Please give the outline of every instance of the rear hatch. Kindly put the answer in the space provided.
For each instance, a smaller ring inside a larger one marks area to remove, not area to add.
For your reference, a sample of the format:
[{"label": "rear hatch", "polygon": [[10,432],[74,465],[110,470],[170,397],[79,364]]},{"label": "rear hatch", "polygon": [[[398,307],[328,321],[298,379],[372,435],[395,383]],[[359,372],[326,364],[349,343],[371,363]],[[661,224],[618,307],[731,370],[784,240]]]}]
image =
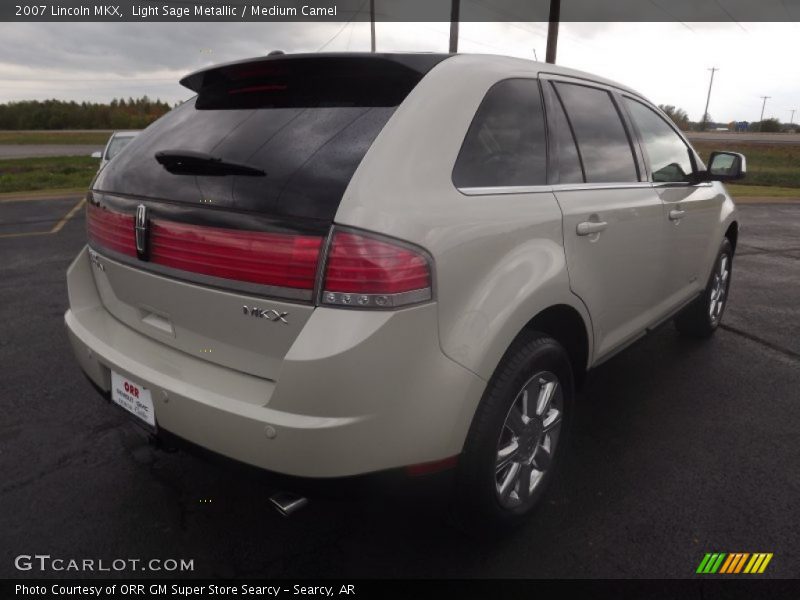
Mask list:
[{"label": "rear hatch", "polygon": [[281,361],[312,312],[319,294],[319,266],[329,232],[345,188],[368,149],[397,107],[431,67],[447,55],[418,54],[398,55],[276,55],[216,67],[188,75],[181,83],[198,93],[147,128],[97,176],[90,193],[87,214],[89,244],[95,263],[94,275],[103,303],[111,314],[137,331],[170,346],[212,362],[271,379],[277,378]]}]

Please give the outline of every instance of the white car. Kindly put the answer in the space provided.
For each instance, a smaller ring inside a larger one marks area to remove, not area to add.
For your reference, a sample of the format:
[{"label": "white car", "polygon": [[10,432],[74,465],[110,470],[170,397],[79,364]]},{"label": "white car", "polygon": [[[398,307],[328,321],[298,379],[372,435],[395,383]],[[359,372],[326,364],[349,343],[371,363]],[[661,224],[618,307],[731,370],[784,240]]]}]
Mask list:
[{"label": "white car", "polygon": [[744,156],[715,152],[708,169],[683,135],[658,108],[634,90],[599,77],[547,64],[497,56],[425,54],[303,54],[272,56],[207,68],[181,80],[198,95],[161,118],[99,174],[87,198],[88,244],[69,268],[66,324],[79,364],[97,387],[157,436],[171,435],[248,464],[301,478],[336,478],[390,471],[422,479],[440,472],[452,478],[452,510],[467,527],[513,525],[538,503],[559,461],[577,390],[588,371],[673,316],[681,333],[704,337],[713,333],[723,316],[738,233],[736,207],[720,182],[744,175]]},{"label": "white car", "polygon": [[130,130],[128,131],[119,131],[112,133],[103,151],[100,151],[92,153],[92,158],[97,158],[101,159],[98,171],[100,170],[138,135],[141,130]]}]

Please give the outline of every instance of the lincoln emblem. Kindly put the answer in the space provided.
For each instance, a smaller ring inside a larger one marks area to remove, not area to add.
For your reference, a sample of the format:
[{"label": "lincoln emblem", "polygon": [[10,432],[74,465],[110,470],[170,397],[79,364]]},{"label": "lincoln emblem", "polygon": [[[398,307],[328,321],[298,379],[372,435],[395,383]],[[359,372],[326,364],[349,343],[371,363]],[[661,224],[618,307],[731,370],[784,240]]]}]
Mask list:
[{"label": "lincoln emblem", "polygon": [[137,255],[140,260],[148,260],[147,244],[148,230],[148,209],[144,204],[137,205],[135,223],[135,238]]}]

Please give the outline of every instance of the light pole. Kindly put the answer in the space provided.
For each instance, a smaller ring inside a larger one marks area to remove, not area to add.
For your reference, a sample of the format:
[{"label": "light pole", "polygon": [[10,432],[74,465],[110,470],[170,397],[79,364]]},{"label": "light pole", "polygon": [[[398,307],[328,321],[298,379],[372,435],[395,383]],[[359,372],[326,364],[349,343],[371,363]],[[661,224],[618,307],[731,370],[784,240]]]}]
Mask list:
[{"label": "light pole", "polygon": [[559,27],[560,13],[560,0],[550,0],[550,4],[546,53],[546,63],[555,64],[556,59],[557,43]]},{"label": "light pole", "polygon": [[791,113],[790,121],[789,124],[790,126],[793,125],[793,120],[796,109],[790,109]]},{"label": "light pole", "polygon": [[451,7],[450,33],[449,46],[449,53],[456,53],[458,48],[459,15],[460,11],[460,0],[452,0]]},{"label": "light pole", "polygon": [[759,131],[763,131],[763,120],[766,102],[766,100],[772,97],[766,96],[762,96],[763,103],[762,104],[762,109],[759,121]]},{"label": "light pole", "polygon": [[707,123],[708,110],[710,102],[710,98],[714,77],[715,72],[720,69],[714,67],[709,69],[711,73],[710,81],[708,89],[707,100],[703,116],[701,127],[701,131],[705,131]]},{"label": "light pole", "polygon": [[371,38],[371,52],[374,53],[376,52],[376,46],[375,13],[375,0],[370,0],[370,16]]}]

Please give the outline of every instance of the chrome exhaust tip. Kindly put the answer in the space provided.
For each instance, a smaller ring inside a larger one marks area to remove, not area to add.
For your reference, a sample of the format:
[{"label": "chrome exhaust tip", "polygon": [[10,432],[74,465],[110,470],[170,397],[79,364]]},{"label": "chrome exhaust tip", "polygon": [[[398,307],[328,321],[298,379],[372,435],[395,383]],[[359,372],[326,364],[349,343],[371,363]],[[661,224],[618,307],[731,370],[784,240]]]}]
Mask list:
[{"label": "chrome exhaust tip", "polygon": [[269,500],[278,512],[283,516],[288,517],[308,504],[308,499],[290,492],[278,492],[270,496]]}]

